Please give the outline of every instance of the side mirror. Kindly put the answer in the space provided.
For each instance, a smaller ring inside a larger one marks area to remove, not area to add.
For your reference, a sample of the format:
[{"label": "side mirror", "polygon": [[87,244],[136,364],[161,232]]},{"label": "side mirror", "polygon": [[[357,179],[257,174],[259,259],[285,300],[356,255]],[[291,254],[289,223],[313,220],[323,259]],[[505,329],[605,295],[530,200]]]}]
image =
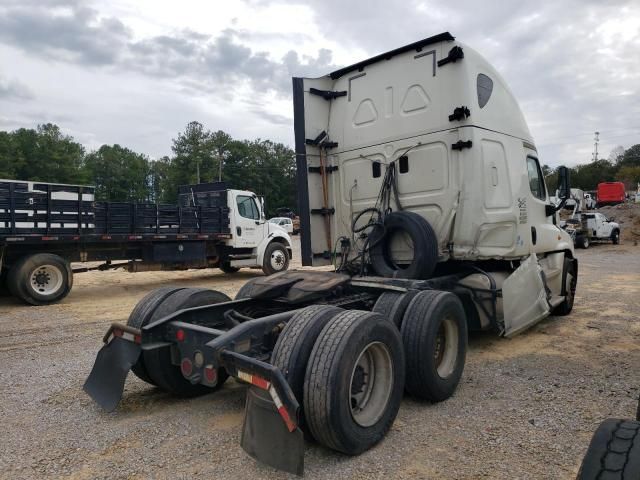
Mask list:
[{"label": "side mirror", "polygon": [[545,212],[546,216],[550,216],[554,215],[557,211],[562,209],[567,201],[570,197],[571,193],[570,188],[569,173],[569,169],[564,166],[558,167],[558,174],[557,197],[561,202],[557,205],[545,205]]},{"label": "side mirror", "polygon": [[558,187],[557,185],[558,195],[559,199],[564,200],[570,198],[570,188],[569,169],[563,165],[558,168]]}]

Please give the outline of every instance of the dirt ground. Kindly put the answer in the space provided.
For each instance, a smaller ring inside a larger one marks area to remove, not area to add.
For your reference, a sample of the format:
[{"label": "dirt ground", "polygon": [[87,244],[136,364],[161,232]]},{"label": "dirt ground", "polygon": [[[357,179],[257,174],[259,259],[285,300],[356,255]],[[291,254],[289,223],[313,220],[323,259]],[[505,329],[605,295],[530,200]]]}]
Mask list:
[{"label": "dirt ground", "polygon": [[[574,313],[566,317],[552,317],[510,341],[491,334],[471,335],[466,367],[460,386],[452,398],[437,405],[405,398],[391,432],[378,446],[358,457],[344,457],[312,443],[306,447],[306,479],[356,478],[369,479],[573,478],[597,423],[608,417],[633,417],[640,387],[640,248],[628,240],[619,246],[599,245],[578,252],[580,273]],[[142,478],[277,479],[290,477],[255,462],[239,447],[245,387],[231,380],[216,394],[189,400],[175,399],[130,375],[120,408],[112,414],[103,413],[84,393],[81,388],[101,344],[102,336],[111,321],[124,321],[137,301],[151,289],[171,284],[215,288],[232,296],[245,281],[261,273],[249,269],[232,276],[213,271],[129,273],[118,271],[77,274],[73,292],[60,304],[47,307],[27,307],[7,298],[0,299],[0,415],[3,425],[0,465],[0,478]]]}]

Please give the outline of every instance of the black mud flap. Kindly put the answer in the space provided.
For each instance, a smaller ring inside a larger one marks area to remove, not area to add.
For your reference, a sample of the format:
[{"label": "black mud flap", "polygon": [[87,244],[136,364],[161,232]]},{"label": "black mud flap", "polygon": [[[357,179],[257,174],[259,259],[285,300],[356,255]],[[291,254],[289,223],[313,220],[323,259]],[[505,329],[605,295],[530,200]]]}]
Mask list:
[{"label": "black mud flap", "polygon": [[303,475],[304,469],[304,436],[300,428],[296,428],[293,432],[289,432],[268,392],[255,387],[250,387],[247,392],[247,397],[241,443],[242,448],[251,456],[257,460],[274,468],[298,475]]},{"label": "black mud flap", "polygon": [[84,384],[83,389],[92,399],[104,409],[109,412],[115,410],[122,396],[125,381],[130,369],[137,361],[141,352],[141,347],[137,344],[122,338],[116,337],[100,349],[91,372]]}]

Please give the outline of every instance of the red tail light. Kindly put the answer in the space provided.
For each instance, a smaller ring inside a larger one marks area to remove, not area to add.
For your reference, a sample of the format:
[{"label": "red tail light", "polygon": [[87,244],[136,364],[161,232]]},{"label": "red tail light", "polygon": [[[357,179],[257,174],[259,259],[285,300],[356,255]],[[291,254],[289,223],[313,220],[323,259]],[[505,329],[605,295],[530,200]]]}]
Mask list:
[{"label": "red tail light", "polygon": [[207,365],[204,370],[204,374],[205,380],[207,384],[215,384],[217,381],[217,370],[210,365]]},{"label": "red tail light", "polygon": [[184,341],[185,337],[185,333],[184,330],[180,329],[176,331],[176,340],[180,342]]},{"label": "red tail light", "polygon": [[184,358],[181,363],[181,371],[184,377],[190,377],[193,371],[193,366],[191,360],[187,358]]}]

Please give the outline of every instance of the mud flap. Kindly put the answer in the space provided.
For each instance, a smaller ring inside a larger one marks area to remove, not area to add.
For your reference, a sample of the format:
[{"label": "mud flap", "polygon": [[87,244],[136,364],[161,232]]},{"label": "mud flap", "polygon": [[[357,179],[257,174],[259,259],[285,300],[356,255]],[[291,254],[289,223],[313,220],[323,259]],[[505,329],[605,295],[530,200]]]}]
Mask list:
[{"label": "mud flap", "polygon": [[115,410],[122,396],[125,381],[130,369],[137,361],[141,352],[141,347],[137,344],[122,338],[116,337],[100,349],[91,372],[84,384],[83,389],[96,403],[109,412]]},{"label": "mud flap", "polygon": [[550,311],[542,270],[538,263],[536,254],[532,253],[505,281],[502,286],[505,331],[503,336],[511,337],[523,331],[549,315]]},{"label": "mud flap", "polygon": [[267,391],[252,386],[248,389],[245,410],[245,415],[241,441],[242,448],[253,458],[274,468],[298,475],[303,475],[304,469],[304,436],[300,428],[296,428],[293,432],[289,432],[279,413],[274,402]]}]

